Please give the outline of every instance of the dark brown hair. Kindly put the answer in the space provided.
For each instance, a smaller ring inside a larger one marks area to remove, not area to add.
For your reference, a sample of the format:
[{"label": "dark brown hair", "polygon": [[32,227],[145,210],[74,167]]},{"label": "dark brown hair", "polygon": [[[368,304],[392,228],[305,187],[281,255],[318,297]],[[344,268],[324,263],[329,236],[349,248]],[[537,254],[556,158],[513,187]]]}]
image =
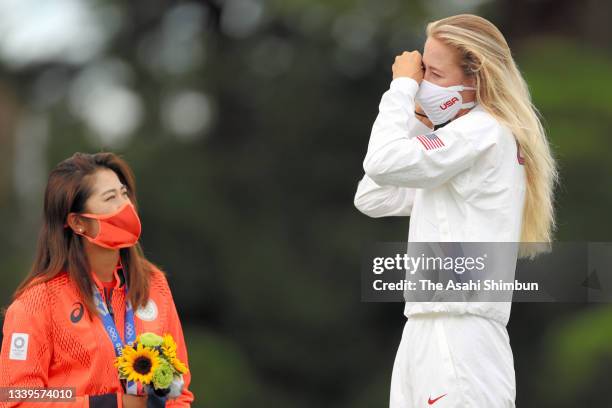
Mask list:
[{"label": "dark brown hair", "polygon": [[[48,281],[63,271],[67,271],[69,277],[76,285],[89,312],[90,318],[97,314],[93,299],[93,281],[89,273],[90,268],[83,242],[83,237],[73,233],[72,229],[63,227],[70,212],[81,213],[85,211],[85,204],[92,192],[91,180],[94,173],[102,169],[109,169],[115,172],[121,182],[126,186],[130,200],[137,209],[135,179],[132,171],[126,162],[116,154],[109,152],[101,152],[96,154],[76,153],[71,157],[59,163],[50,173],[44,196],[43,220],[38,239],[35,259],[28,275],[15,291],[13,301],[19,297],[30,286]],[[144,256],[141,246],[138,243],[131,247],[120,249],[120,256],[128,286],[128,296],[134,309],[146,305],[149,295],[149,283],[153,265]]]}]

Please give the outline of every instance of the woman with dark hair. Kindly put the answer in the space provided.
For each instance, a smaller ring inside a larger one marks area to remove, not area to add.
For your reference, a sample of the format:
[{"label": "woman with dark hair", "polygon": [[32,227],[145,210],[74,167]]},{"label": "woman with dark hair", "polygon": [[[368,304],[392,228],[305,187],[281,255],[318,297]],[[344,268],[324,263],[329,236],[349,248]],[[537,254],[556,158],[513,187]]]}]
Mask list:
[{"label": "woman with dark hair", "polygon": [[[17,289],[5,317],[2,348],[0,355],[0,386],[17,388],[30,387],[74,387],[76,398],[66,406],[83,407],[142,407],[146,406],[189,407],[195,396],[189,391],[190,373],[184,368],[182,393],[173,399],[145,393],[141,384],[120,380],[113,362],[122,345],[132,342],[137,334],[144,332],[170,333],[176,341],[178,359],[187,365],[187,353],[180,321],[165,274],[157,267],[146,259],[138,242],[142,228],[137,212],[135,181],[133,174],[126,162],[114,154],[105,152],[94,154],[77,153],[60,163],[50,174],[44,197],[44,216],[34,263],[29,274]],[[6,406],[17,406],[24,402],[13,402]],[[65,406],[50,401],[49,406]],[[44,407],[45,403],[37,402],[37,407]]]}]

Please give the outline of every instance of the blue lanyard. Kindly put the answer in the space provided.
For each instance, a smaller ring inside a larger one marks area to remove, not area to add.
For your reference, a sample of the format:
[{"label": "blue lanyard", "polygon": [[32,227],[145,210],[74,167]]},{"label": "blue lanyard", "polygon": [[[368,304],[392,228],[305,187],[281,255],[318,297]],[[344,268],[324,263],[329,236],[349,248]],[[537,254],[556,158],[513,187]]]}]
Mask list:
[{"label": "blue lanyard", "polygon": [[[117,357],[120,356],[123,345],[122,341],[118,333],[114,320],[109,311],[98,289],[94,286],[94,302],[101,318],[104,327],[113,345]],[[125,286],[126,297],[124,337],[126,343],[132,345],[136,339],[136,333],[134,319],[134,313],[131,304],[127,295],[128,291],[127,283]],[[135,390],[133,381],[128,381],[127,384],[128,393],[132,393],[132,390]]]},{"label": "blue lanyard", "polygon": [[[94,291],[94,301],[103,323],[105,329],[114,347],[116,356],[120,356],[123,345],[122,341],[119,335],[114,321],[97,287]],[[126,295],[125,321],[124,334],[124,339],[127,344],[133,344],[136,339],[134,316],[133,310],[127,294],[127,285],[125,285]]]}]

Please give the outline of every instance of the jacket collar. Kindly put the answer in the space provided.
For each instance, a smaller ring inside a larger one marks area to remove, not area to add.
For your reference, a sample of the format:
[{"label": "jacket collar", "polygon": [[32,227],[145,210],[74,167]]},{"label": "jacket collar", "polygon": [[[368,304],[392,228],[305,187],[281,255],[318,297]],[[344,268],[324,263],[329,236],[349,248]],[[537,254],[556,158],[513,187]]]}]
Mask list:
[{"label": "jacket collar", "polygon": [[451,123],[456,120],[460,119],[466,116],[475,111],[486,111],[481,105],[480,103],[476,103],[469,111],[462,115],[463,116],[453,118],[442,124],[434,125],[434,131],[447,125]]},{"label": "jacket collar", "polygon": [[[112,289],[122,288],[125,283],[125,276],[123,266],[120,258],[113,272],[115,280],[115,285]],[[100,291],[103,291],[104,286],[97,276],[92,270],[90,274],[95,284]]]}]

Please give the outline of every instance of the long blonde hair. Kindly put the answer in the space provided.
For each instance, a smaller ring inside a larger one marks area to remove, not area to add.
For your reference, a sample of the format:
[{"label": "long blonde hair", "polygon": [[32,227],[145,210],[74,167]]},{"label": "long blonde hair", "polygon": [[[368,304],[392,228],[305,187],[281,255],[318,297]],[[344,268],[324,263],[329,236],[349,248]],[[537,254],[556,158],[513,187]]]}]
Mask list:
[{"label": "long blonde hair", "polygon": [[548,250],[556,227],[554,209],[554,188],[558,181],[558,172],[540,118],[539,112],[532,102],[528,87],[512,57],[511,51],[502,33],[489,21],[476,15],[460,14],[429,23],[426,29],[426,34],[457,50],[460,64],[466,76],[475,78],[477,103],[511,130],[519,144],[524,161],[526,176],[526,191],[519,251],[519,256],[532,258],[540,252]]}]

